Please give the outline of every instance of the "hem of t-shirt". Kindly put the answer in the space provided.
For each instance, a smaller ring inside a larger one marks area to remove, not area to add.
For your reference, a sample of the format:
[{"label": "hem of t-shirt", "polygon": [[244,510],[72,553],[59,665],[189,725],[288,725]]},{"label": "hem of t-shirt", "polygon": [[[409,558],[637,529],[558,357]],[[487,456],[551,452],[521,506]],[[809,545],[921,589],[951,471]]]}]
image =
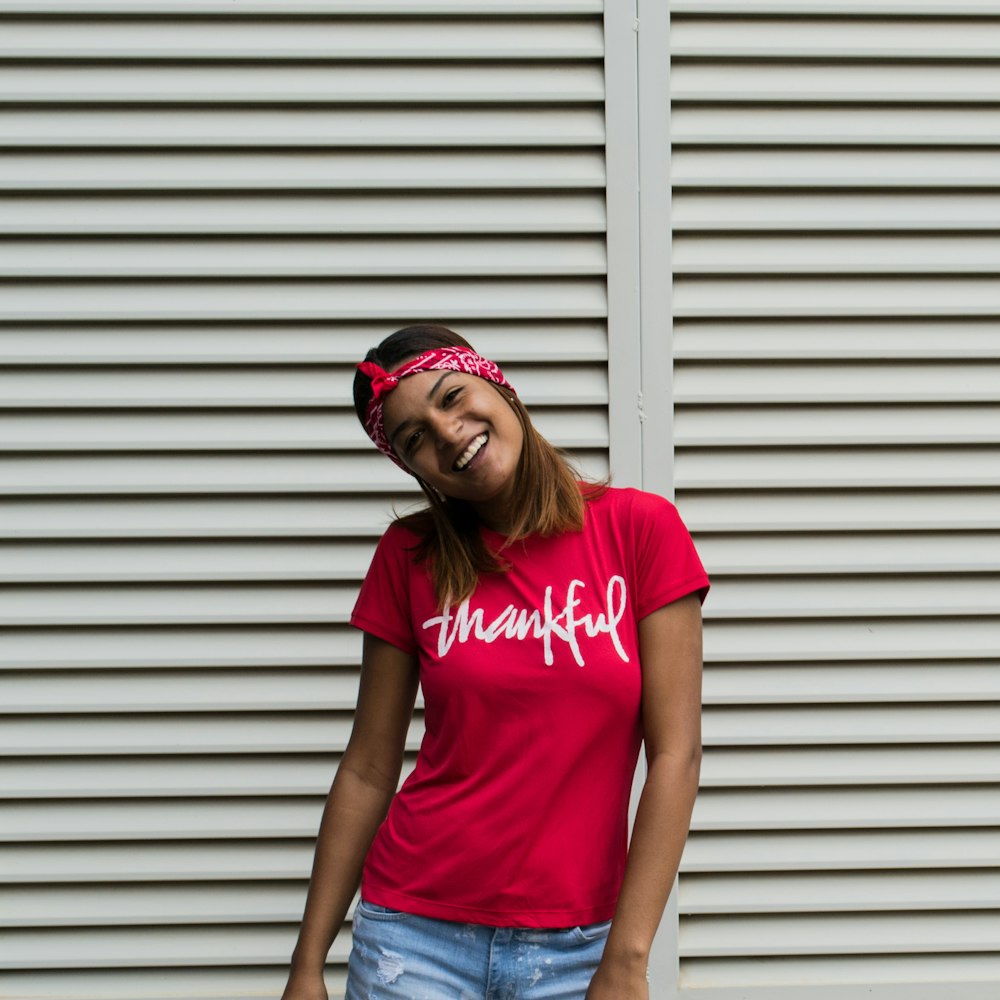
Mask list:
[{"label": "hem of t-shirt", "polygon": [[616,900],[585,908],[570,908],[510,910],[469,907],[420,898],[395,890],[376,886],[365,880],[361,888],[361,896],[368,902],[412,915],[456,922],[480,924],[497,927],[511,927],[543,929],[559,929],[606,921],[614,916]]},{"label": "hem of t-shirt", "polygon": [[671,602],[691,593],[698,592],[699,601],[703,604],[711,585],[707,575],[699,574],[643,602],[643,606],[638,611],[636,618],[640,619]]},{"label": "hem of t-shirt", "polygon": [[372,634],[381,639],[399,648],[409,654],[416,653],[416,646],[409,637],[403,638],[398,634],[385,627],[385,623],[353,612],[349,620],[350,625]]}]

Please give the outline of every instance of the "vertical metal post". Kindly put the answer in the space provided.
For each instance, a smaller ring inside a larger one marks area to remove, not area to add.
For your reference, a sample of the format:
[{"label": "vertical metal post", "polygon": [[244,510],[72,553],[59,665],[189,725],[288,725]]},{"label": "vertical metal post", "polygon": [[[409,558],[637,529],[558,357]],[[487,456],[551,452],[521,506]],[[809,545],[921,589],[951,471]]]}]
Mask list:
[{"label": "vertical metal post", "polygon": [[[666,0],[605,0],[605,45],[609,379],[610,462],[616,484],[637,486],[673,498],[673,431],[669,136],[669,6]],[[651,1000],[676,998],[679,966],[677,890],[675,884],[650,959]],[[641,764],[633,782],[632,820],[646,771]]]},{"label": "vertical metal post", "polygon": [[640,342],[638,126],[636,0],[606,0],[604,16],[605,58],[605,136],[607,241],[608,351],[610,462],[614,483],[618,486],[642,487],[642,448],[640,414],[641,365]]}]

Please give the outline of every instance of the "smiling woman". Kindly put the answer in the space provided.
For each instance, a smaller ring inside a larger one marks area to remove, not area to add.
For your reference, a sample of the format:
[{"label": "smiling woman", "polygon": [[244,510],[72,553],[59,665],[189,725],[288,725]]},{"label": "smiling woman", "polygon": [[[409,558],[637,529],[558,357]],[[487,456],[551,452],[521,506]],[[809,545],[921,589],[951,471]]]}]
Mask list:
[{"label": "smiling woman", "polygon": [[[325,1000],[322,965],[359,884],[362,896],[353,920],[346,1000],[511,996],[527,1000],[648,1000],[646,961],[680,859],[697,787],[700,755],[701,604],[710,584],[675,506],[660,496],[581,481],[563,455],[536,431],[517,393],[498,367],[445,327],[415,326],[390,335],[359,364],[353,389],[357,414],[376,447],[418,481],[428,501],[426,509],[395,520],[379,543],[350,620],[365,633],[355,726],[327,800],[300,934],[283,1000]],[[413,772],[396,792],[418,684],[423,689],[425,732]],[[641,743],[645,742],[648,771],[629,848],[627,809]]]},{"label": "smiling woman", "polygon": [[607,484],[584,484],[561,453],[537,432],[525,407],[497,365],[478,355],[462,336],[441,326],[413,326],[397,331],[368,353],[354,380],[355,411],[378,449],[416,478],[428,500],[428,509],[401,520],[421,538],[418,555],[429,564],[439,602],[464,600],[474,589],[480,573],[503,569],[506,564],[485,542],[479,527],[484,525],[512,541],[534,534],[544,537],[582,528],[586,500],[602,494]]}]

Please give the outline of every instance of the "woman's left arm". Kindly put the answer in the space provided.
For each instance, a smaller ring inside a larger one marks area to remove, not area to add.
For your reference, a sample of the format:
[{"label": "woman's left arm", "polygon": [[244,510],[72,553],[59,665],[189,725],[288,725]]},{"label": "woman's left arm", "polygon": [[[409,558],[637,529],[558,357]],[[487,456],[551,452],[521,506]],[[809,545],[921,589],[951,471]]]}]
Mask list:
[{"label": "woman's left arm", "polygon": [[701,721],[702,624],[700,600],[692,593],[649,614],[638,622],[642,679],[642,711],[647,772],[633,828],[624,879],[603,956],[586,995],[587,1000],[648,1000],[647,968],[651,946],[676,875],[688,831],[699,780],[701,752]]}]

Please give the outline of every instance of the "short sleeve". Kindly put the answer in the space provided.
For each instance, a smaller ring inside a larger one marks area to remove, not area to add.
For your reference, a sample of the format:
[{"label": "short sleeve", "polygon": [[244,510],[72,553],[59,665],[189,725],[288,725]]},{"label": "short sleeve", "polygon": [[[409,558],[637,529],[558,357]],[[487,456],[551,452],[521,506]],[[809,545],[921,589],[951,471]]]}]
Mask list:
[{"label": "short sleeve", "polygon": [[636,555],[637,617],[642,618],[661,607],[695,591],[703,604],[710,587],[710,582],[690,534],[674,504],[659,495],[635,491],[632,522]]},{"label": "short sleeve", "polygon": [[379,541],[350,617],[350,624],[392,644],[408,653],[415,653],[417,648],[413,632],[409,602],[409,570],[412,554],[409,550],[414,541],[406,531],[392,524]]}]

